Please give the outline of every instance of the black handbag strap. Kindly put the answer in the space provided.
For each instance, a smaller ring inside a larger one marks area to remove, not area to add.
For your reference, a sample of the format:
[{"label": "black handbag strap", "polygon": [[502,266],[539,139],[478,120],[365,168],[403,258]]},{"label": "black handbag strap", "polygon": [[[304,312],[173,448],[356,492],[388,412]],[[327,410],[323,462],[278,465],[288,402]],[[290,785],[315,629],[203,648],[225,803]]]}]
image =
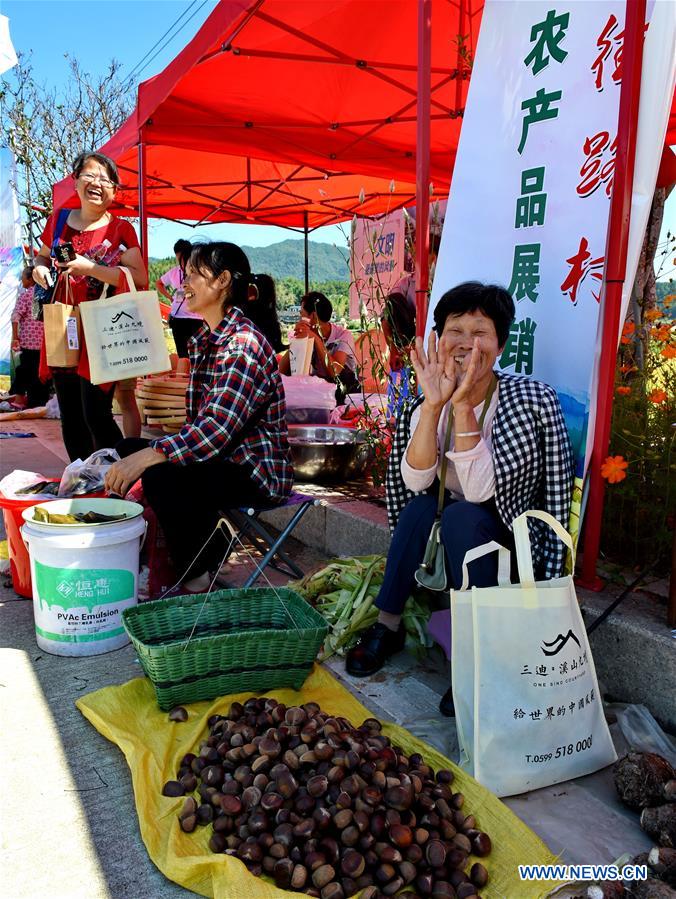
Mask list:
[{"label": "black handbag strap", "polygon": [[[440,518],[443,510],[444,502],[445,482],[448,462],[447,455],[450,445],[450,440],[453,424],[454,412],[452,404],[450,406],[446,433],[444,443],[444,449],[441,467],[440,478],[440,483],[436,518]],[[478,430],[481,431],[497,384],[497,379],[494,375],[487,391],[478,425]]]}]

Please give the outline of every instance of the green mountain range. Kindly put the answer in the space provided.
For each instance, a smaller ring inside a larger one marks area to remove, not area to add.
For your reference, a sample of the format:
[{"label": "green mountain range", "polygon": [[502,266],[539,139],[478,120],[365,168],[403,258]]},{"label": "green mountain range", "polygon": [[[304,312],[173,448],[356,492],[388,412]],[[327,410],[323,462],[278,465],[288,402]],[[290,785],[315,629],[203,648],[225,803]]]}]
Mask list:
[{"label": "green mountain range", "polygon": [[[304,241],[288,239],[265,247],[255,247],[243,246],[242,248],[249,258],[252,270],[257,273],[266,273],[276,278],[294,277],[302,281],[304,277]],[[348,248],[328,244],[309,241],[309,279],[314,282],[331,281],[350,281]]]}]

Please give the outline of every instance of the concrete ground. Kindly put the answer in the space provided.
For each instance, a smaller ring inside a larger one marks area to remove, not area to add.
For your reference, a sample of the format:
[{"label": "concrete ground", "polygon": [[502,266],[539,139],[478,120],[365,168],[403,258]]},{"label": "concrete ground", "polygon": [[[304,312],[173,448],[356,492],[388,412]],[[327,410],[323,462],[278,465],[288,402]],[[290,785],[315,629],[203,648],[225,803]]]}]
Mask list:
[{"label": "concrete ground", "polygon": [[[130,645],[110,654],[72,659],[48,655],[36,646],[31,602],[20,599],[8,585],[0,587],[0,712],[4,774],[0,795],[2,811],[2,895],[18,899],[99,899],[157,899],[191,894],[164,878],[150,860],[140,838],[128,768],[120,751],[98,734],[74,707],[78,697],[104,686],[124,683],[142,672]],[[626,851],[636,854],[649,844],[632,815],[615,799],[610,770],[506,801],[565,861],[610,862]],[[437,704],[447,685],[446,664],[435,649],[419,663],[405,653],[395,658],[387,669],[368,679],[356,680],[346,676],[342,659],[331,659],[327,666],[376,716],[396,721],[453,756],[457,743],[452,723],[438,715]],[[363,500],[351,497],[317,511],[321,519],[304,523],[306,534],[290,549],[306,570],[344,549],[344,554],[372,552],[383,538],[383,511],[369,505],[366,520],[359,514]],[[0,477],[17,467],[56,477],[65,463],[58,422],[22,422],[3,424],[2,430],[33,431],[36,438],[0,440]],[[621,654],[627,672],[623,689],[628,700],[639,688],[630,674],[636,638],[645,641],[644,653],[671,635],[659,623],[659,609],[654,610],[653,632],[639,629],[640,607],[621,617],[620,631],[599,627],[595,654],[602,681],[604,669],[599,654]],[[243,582],[250,562],[244,555],[228,574],[234,584]],[[667,658],[659,655],[661,671],[654,672],[653,689],[663,690],[662,675],[671,676]],[[665,719],[672,713],[674,678],[670,695],[664,698]]]}]

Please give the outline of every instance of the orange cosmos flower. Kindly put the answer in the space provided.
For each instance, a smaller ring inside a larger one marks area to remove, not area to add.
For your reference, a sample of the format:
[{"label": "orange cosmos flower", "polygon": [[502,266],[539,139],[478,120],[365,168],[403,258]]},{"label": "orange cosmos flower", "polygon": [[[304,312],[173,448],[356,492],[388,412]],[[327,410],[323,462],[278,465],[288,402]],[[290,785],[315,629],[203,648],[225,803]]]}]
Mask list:
[{"label": "orange cosmos flower", "polygon": [[676,358],[676,345],[672,344],[665,346],[662,350],[660,354],[663,358],[670,359]]},{"label": "orange cosmos flower", "polygon": [[663,403],[667,398],[667,394],[665,390],[661,389],[656,389],[651,392],[648,397],[649,401],[657,405]]},{"label": "orange cosmos flower", "polygon": [[625,345],[630,344],[630,336],[635,332],[635,326],[633,322],[625,322],[622,332],[621,343]]},{"label": "orange cosmos flower", "polygon": [[601,468],[601,476],[610,483],[617,483],[626,478],[625,470],[628,466],[628,464],[621,455],[607,457]]},{"label": "orange cosmos flower", "polygon": [[625,374],[630,373],[638,370],[637,366],[629,364],[623,364],[620,368],[620,373]]},{"label": "orange cosmos flower", "polygon": [[616,389],[616,393],[619,395],[629,395],[631,392],[631,388],[627,386],[618,386]]},{"label": "orange cosmos flower", "polygon": [[665,341],[671,338],[671,325],[667,323],[660,326],[656,328],[652,331],[652,335],[656,340],[661,341]]},{"label": "orange cosmos flower", "polygon": [[644,316],[645,320],[649,321],[653,321],[661,317],[662,314],[660,310],[654,308],[647,311]]}]

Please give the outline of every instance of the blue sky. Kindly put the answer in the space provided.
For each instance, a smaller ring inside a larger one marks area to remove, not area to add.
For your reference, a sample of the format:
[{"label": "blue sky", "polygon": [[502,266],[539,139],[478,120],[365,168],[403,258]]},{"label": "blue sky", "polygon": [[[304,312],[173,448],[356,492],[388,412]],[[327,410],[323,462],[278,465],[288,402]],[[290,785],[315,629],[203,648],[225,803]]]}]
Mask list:
[{"label": "blue sky", "polygon": [[[3,0],[0,10],[10,21],[10,32],[15,49],[20,52],[32,51],[32,63],[37,79],[56,85],[64,84],[68,74],[66,53],[77,58],[84,70],[91,73],[103,71],[112,57],[122,63],[121,77],[133,76],[135,68],[141,63],[140,80],[146,80],[164,69],[197,32],[217,4],[216,0],[83,0]],[[247,226],[226,224],[188,230],[188,238],[200,234],[211,239],[224,239],[251,246],[266,246],[288,238],[298,239],[298,233],[270,226]],[[150,221],[150,256],[171,256],[174,241],[186,235],[186,227],[166,222]],[[314,231],[311,240],[344,245],[346,241],[338,225]],[[143,61],[153,46],[153,52]]]},{"label": "blue sky", "polygon": [[[140,80],[145,80],[160,72],[195,34],[217,4],[216,0],[65,0],[2,0],[1,12],[9,18],[11,35],[16,51],[31,51],[34,70],[40,79],[58,85],[64,83],[68,72],[64,54],[69,53],[77,58],[85,70],[93,73],[104,70],[112,57],[123,63],[122,76],[130,76],[141,62]],[[225,239],[250,246],[266,246],[281,240],[298,237],[298,233],[268,226],[226,225],[189,230],[189,237],[199,234],[212,239]],[[166,222],[150,222],[150,253],[154,256],[171,256],[173,243],[185,234],[185,227]],[[312,233],[312,240],[345,246],[346,240],[340,226],[331,226]],[[666,229],[676,230],[676,189],[667,202],[661,240],[666,239]]]}]

